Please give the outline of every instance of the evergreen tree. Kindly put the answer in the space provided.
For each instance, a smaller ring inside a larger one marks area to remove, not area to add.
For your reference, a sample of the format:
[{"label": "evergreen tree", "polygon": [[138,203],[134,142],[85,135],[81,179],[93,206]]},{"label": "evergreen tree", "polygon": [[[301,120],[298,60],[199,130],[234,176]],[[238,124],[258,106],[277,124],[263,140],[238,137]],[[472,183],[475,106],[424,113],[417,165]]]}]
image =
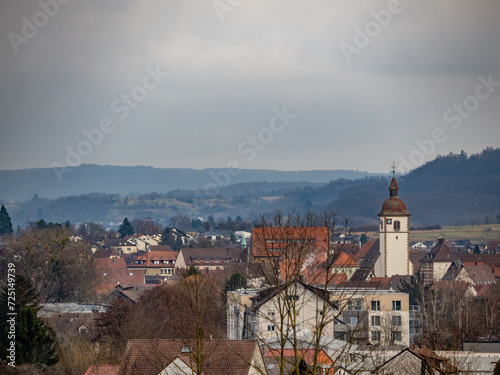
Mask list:
[{"label": "evergreen tree", "polygon": [[366,234],[362,233],[360,238],[361,246],[363,246],[367,241],[367,239]]},{"label": "evergreen tree", "polygon": [[126,216],[122,223],[119,227],[119,230],[118,230],[122,238],[123,237],[135,234],[134,233],[134,230],[132,225]]},{"label": "evergreen tree", "polygon": [[225,290],[226,294],[229,291],[234,291],[238,289],[245,288],[247,287],[247,281],[245,277],[241,274],[239,272],[235,272],[227,281],[225,285]]},{"label": "evergreen tree", "polygon": [[201,274],[199,270],[193,265],[192,265],[187,268],[186,277],[193,275],[199,275]]},{"label": "evergreen tree", "polygon": [[[43,322],[37,315],[39,308],[40,310],[38,295],[30,279],[20,275],[16,275],[15,280],[15,285],[9,284],[4,284],[0,293],[0,316],[15,319],[15,338],[9,337],[8,333],[12,332],[9,320],[3,318],[0,322],[0,354],[3,360],[7,359],[8,351],[10,345],[10,341],[15,341],[15,362],[17,365],[25,363],[36,363],[48,365],[53,365],[58,362],[57,343],[54,330]],[[12,293],[12,286],[15,293],[15,299],[14,306],[9,305],[9,293]],[[13,309],[17,315],[7,315]]]},{"label": "evergreen tree", "polygon": [[2,205],[0,211],[0,236],[2,235],[11,234],[13,233],[13,229],[11,220],[9,215],[4,205]]}]

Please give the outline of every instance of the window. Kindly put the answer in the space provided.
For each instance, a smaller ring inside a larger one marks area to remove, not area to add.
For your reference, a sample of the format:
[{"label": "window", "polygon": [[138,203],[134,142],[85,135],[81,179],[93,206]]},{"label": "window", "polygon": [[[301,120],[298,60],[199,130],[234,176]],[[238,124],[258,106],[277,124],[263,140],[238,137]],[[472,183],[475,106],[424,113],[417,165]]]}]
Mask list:
[{"label": "window", "polygon": [[286,299],[289,300],[295,300],[295,301],[299,300],[299,296],[298,295],[294,295],[292,296],[286,296]]},{"label": "window", "polygon": [[340,304],[339,301],[333,301],[331,302],[332,308],[334,311],[338,311],[339,309]]},{"label": "window", "polygon": [[200,263],[200,259],[195,259],[194,262],[196,263]]},{"label": "window", "polygon": [[380,301],[371,301],[371,310],[374,311],[380,311]]},{"label": "window", "polygon": [[396,231],[400,231],[400,221],[396,221],[398,220],[394,221],[394,230]]},{"label": "window", "polygon": [[215,259],[215,263],[219,263],[221,261],[219,259]]},{"label": "window", "polygon": [[391,337],[391,341],[394,342],[402,341],[402,335],[400,331],[396,331],[398,332],[392,332]]},{"label": "window", "polygon": [[318,310],[318,315],[321,316],[323,315],[323,310]]},{"label": "window", "polygon": [[267,315],[270,316],[274,316],[275,315],[275,311],[273,310],[268,310]]},{"label": "window", "polygon": [[268,325],[267,328],[268,331],[274,331],[275,330],[275,326],[273,325]]},{"label": "window", "polygon": [[379,331],[371,331],[371,341],[380,341],[381,336],[381,332]]},{"label": "window", "polygon": [[350,325],[352,326],[356,326],[358,323],[358,317],[356,316],[351,316],[350,319]]},{"label": "window", "polygon": [[131,271],[129,274],[129,276],[133,276],[134,275]]},{"label": "window", "polygon": [[159,260],[154,260],[153,263],[155,264],[159,264],[160,263]]},{"label": "window", "polygon": [[392,310],[395,311],[401,311],[401,301],[392,301]]},{"label": "window", "polygon": [[358,311],[363,310],[363,300],[361,299],[353,299],[348,301],[347,310],[353,310]]},{"label": "window", "polygon": [[371,319],[371,325],[374,326],[380,326],[381,323],[380,316],[372,316]]},{"label": "window", "polygon": [[392,325],[395,326],[401,326],[401,316],[392,316]]}]

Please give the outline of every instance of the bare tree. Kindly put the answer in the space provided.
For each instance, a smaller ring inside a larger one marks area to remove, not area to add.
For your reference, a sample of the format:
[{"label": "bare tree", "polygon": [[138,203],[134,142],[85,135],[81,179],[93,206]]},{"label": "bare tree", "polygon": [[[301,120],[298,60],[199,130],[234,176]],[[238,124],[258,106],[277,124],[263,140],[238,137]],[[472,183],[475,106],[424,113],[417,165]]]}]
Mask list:
[{"label": "bare tree", "polygon": [[43,300],[49,302],[80,301],[88,301],[94,298],[95,284],[97,280],[97,272],[89,246],[82,241],[76,242],[69,240],[73,233],[65,228],[56,226],[51,228],[38,229],[34,227],[25,229],[19,237],[11,238],[6,242],[7,255],[17,262],[17,272],[32,278]]},{"label": "bare tree", "polygon": [[[271,350],[279,366],[281,375],[285,373],[285,369],[292,365],[294,374],[300,374],[300,365],[306,347],[314,351],[313,361],[308,370],[313,374],[319,374],[323,369],[318,360],[319,353],[325,347],[325,341],[334,341],[334,329],[335,324],[348,325],[339,320],[352,296],[341,291],[342,287],[336,286],[341,276],[334,264],[342,252],[343,246],[332,246],[331,238],[341,233],[349,235],[351,229],[348,218],[339,223],[334,212],[325,212],[320,215],[308,214],[304,216],[292,214],[286,216],[278,214],[270,219],[261,216],[260,226],[254,229],[252,237],[252,254],[253,262],[260,265],[263,278],[263,287],[245,310],[244,337],[257,339],[264,348]],[[352,346],[367,331],[363,318],[355,323],[349,325],[349,335],[345,337],[345,343],[335,359],[335,366],[353,364],[348,354]],[[238,308],[238,302],[233,297],[229,310]],[[285,349],[292,349],[294,354],[291,360],[285,354]]]}]

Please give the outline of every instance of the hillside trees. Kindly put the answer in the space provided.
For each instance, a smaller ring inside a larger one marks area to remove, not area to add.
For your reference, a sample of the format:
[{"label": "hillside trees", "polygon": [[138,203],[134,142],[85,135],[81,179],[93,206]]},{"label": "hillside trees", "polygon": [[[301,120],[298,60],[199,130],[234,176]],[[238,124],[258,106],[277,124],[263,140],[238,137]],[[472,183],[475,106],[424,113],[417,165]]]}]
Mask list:
[{"label": "hillside trees", "polygon": [[22,231],[19,237],[9,239],[5,245],[8,259],[15,261],[17,273],[31,278],[42,301],[51,302],[66,302],[89,301],[93,298],[95,284],[97,280],[97,273],[91,253],[87,245],[82,242],[74,242],[69,239],[72,235],[71,231],[61,226],[56,226],[40,229],[35,226]]}]

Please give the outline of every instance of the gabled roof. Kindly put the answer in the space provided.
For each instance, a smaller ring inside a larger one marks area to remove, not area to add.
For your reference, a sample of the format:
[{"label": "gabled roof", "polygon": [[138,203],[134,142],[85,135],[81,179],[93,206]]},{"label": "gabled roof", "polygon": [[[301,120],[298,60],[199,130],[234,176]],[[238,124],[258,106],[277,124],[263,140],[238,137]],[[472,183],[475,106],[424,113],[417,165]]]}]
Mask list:
[{"label": "gabled roof", "polygon": [[475,266],[465,265],[464,268],[473,281],[475,285],[483,285],[492,284],[496,282],[494,275],[491,271],[490,267],[486,265],[481,265]]},{"label": "gabled roof", "polygon": [[420,260],[420,263],[439,262],[451,262],[458,259],[457,257],[450,249],[443,239],[439,239],[437,244],[429,251],[425,257]]},{"label": "gabled roof", "polygon": [[[394,361],[398,361],[400,356],[409,355],[415,356],[419,360],[426,363],[426,365],[430,367],[438,374],[457,374],[457,368],[451,364],[449,360],[443,357],[441,357],[431,350],[427,348],[416,348],[412,349],[407,347],[378,367],[371,371],[372,374],[377,374],[385,367]],[[416,373],[420,373],[420,369],[415,369]]]},{"label": "gabled roof", "polygon": [[229,238],[231,237],[232,231],[230,230],[211,230],[204,232],[200,233],[201,236],[221,236]]},{"label": "gabled roof", "polygon": [[344,252],[341,252],[333,264],[332,267],[350,267],[359,268],[360,266],[359,264],[354,261],[353,257],[352,257]]},{"label": "gabled roof", "polygon": [[150,251],[172,251],[170,245],[150,245]]},{"label": "gabled roof", "polygon": [[354,256],[353,258],[360,266],[362,268],[373,270],[373,268],[380,255],[380,241],[381,240],[377,239],[370,244],[367,248],[363,250],[362,258],[358,260]]},{"label": "gabled roof", "polygon": [[290,285],[301,285],[307,290],[327,300],[324,296],[325,291],[321,288],[317,288],[311,285],[309,285],[297,279],[292,279],[280,284],[279,288],[276,286],[272,286],[266,289],[260,291],[257,296],[249,298],[252,302],[251,309],[256,310],[259,308],[275,296],[280,290],[282,291],[286,289]]},{"label": "gabled roof", "polygon": [[105,239],[102,241],[102,245],[104,248],[115,247],[125,247],[123,246],[131,247],[135,247],[136,245],[128,240],[124,238],[120,238],[118,239]]},{"label": "gabled roof", "polygon": [[[149,251],[140,256],[136,257],[133,263],[128,265],[129,268],[143,268],[147,267],[164,268],[169,266],[173,268],[179,254],[179,251]],[[136,264],[135,261],[145,261],[141,264]],[[154,261],[160,261],[160,264],[154,264]],[[162,263],[162,261],[168,261],[169,263],[167,264]],[[172,261],[175,263],[171,263]]]},{"label": "gabled roof", "polygon": [[[186,342],[182,340],[129,340],[120,367],[119,375],[157,375],[171,363],[178,358],[196,371],[196,364],[192,353],[196,347],[193,343]],[[252,367],[252,359],[257,355],[261,355],[255,340],[204,340],[203,345],[203,355],[205,356],[203,364],[203,375],[231,374],[236,375],[248,375]]]},{"label": "gabled roof", "polygon": [[414,268],[414,273],[418,272],[420,268],[420,260],[424,258],[427,254],[428,252],[425,250],[410,250],[409,253],[409,259],[412,264]]}]

